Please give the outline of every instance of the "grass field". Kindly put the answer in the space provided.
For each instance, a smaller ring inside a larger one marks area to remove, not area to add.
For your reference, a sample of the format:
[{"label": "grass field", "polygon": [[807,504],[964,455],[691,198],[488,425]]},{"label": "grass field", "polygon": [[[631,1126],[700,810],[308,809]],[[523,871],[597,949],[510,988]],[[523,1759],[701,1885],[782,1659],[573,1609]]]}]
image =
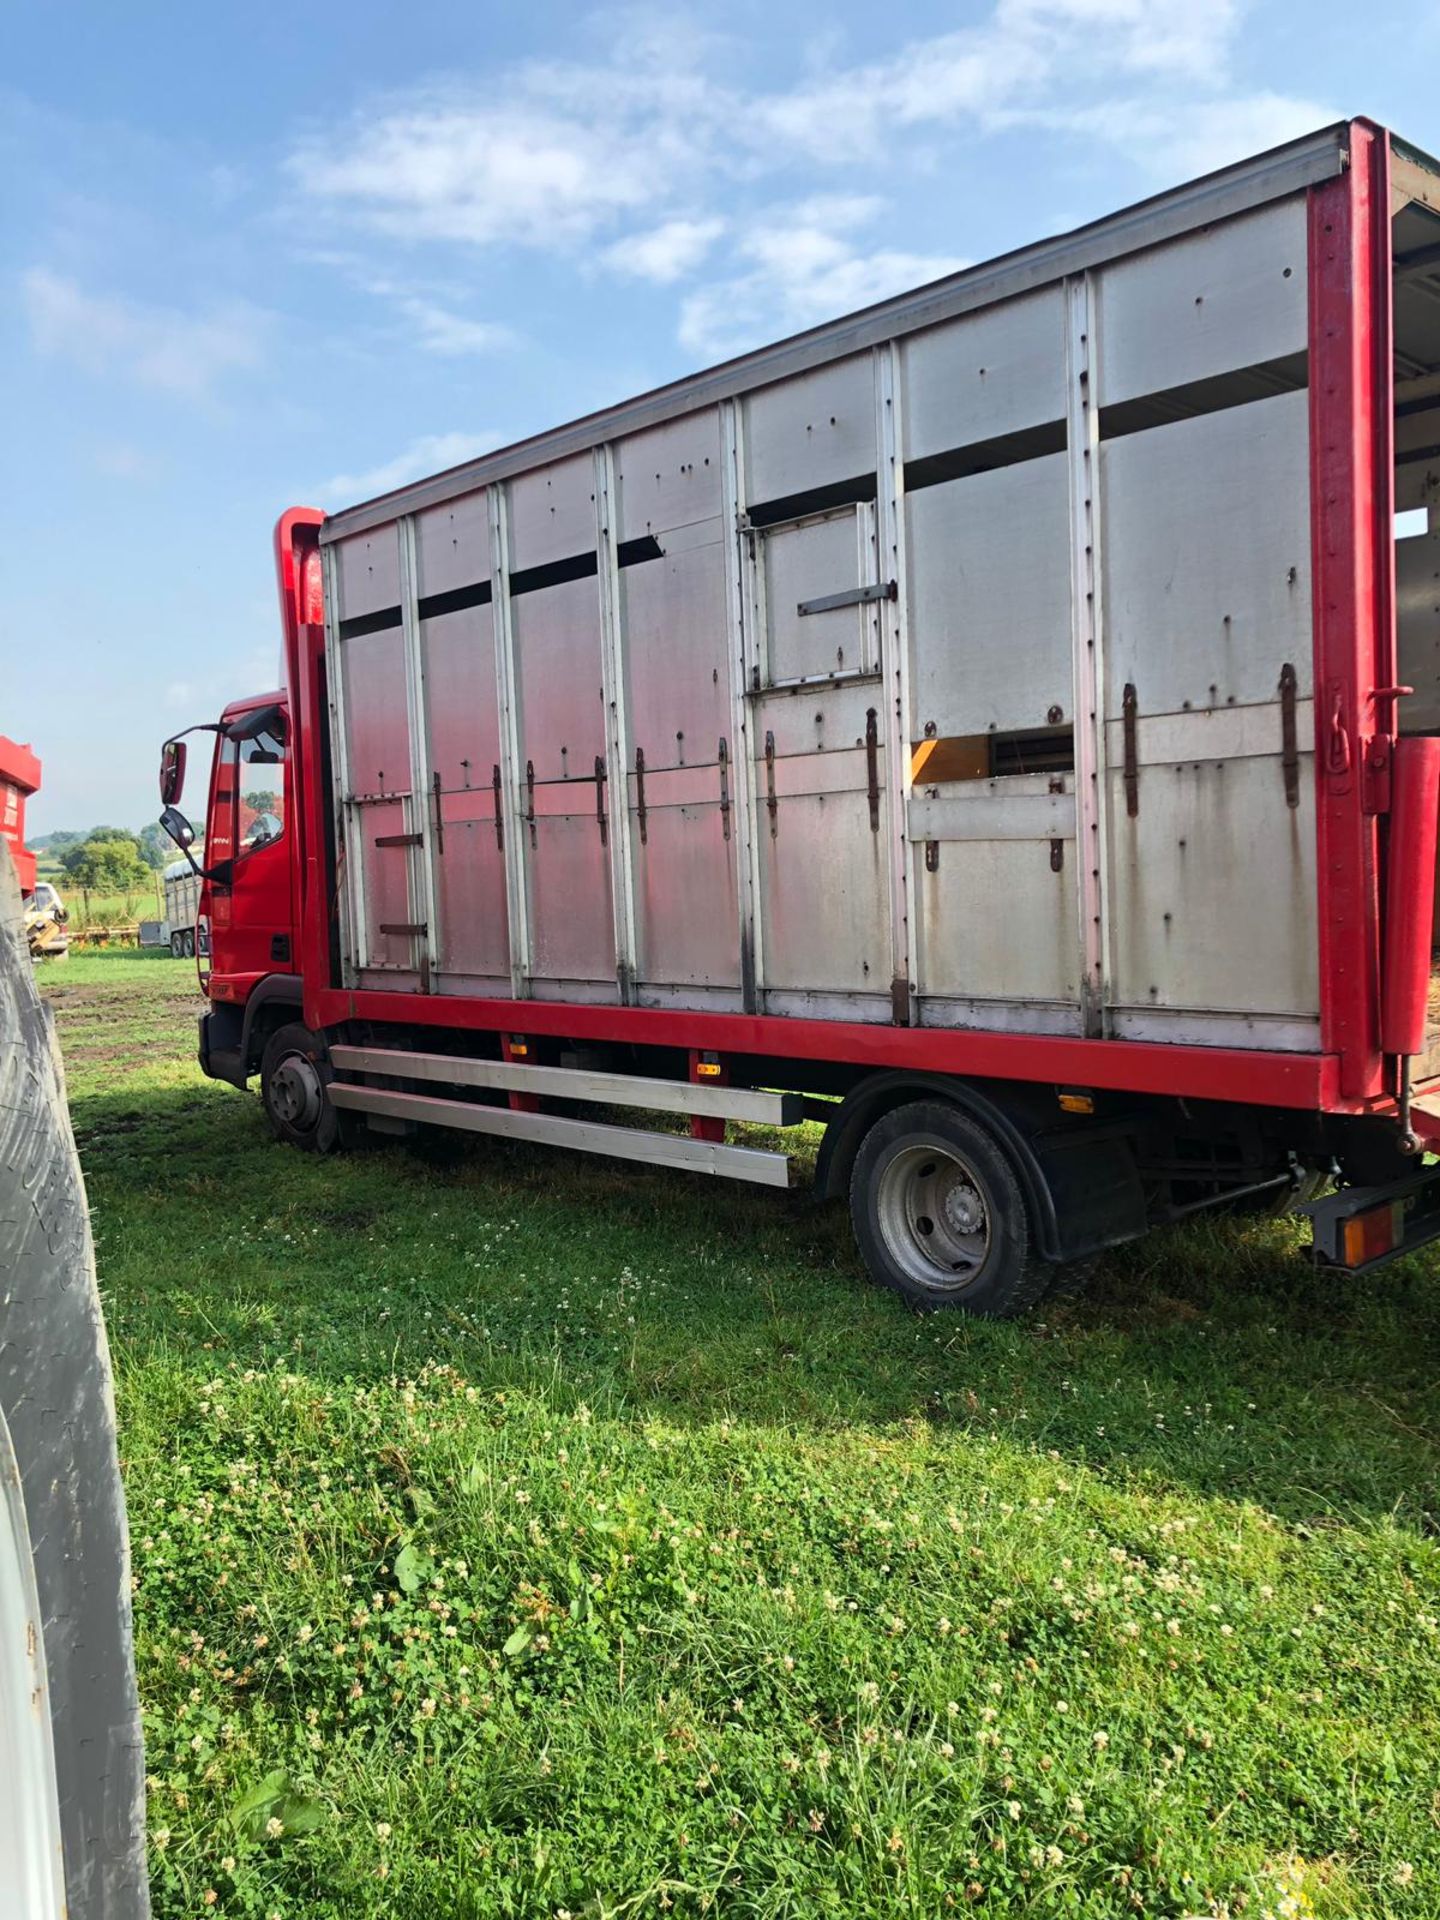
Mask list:
[{"label": "grass field", "polygon": [[1289,1224],[1194,1226],[1111,1256],[1087,1294],[1006,1326],[914,1316],[864,1279],[842,1213],[789,1197],[441,1136],[316,1162],[271,1143],[256,1100],[204,1082],[193,1063],[193,969],[120,952],[76,957],[42,975],[60,1024],[115,1356],[130,1510],[156,1914],[411,1917],[1105,1915],[1440,1915],[1440,1268],[1418,1257],[1363,1281],[1311,1277]]}]

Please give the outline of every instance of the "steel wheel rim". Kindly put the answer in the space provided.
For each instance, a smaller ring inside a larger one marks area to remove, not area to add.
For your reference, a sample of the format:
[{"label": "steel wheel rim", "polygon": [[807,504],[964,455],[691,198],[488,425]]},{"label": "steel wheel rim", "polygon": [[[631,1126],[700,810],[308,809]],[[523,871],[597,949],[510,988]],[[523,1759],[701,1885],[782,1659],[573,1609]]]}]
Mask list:
[{"label": "steel wheel rim", "polygon": [[899,1147],[884,1164],[877,1181],[876,1206],[879,1231],[888,1254],[909,1282],[932,1291],[953,1294],[973,1285],[988,1260],[992,1242],[992,1210],[987,1188],[971,1164],[954,1148],[934,1140]]},{"label": "steel wheel rim", "polygon": [[323,1086],[315,1064],[303,1055],[296,1053],[285,1055],[272,1074],[270,1086],[271,1103],[278,1117],[287,1125],[301,1132],[312,1130],[318,1122],[323,1104]]}]

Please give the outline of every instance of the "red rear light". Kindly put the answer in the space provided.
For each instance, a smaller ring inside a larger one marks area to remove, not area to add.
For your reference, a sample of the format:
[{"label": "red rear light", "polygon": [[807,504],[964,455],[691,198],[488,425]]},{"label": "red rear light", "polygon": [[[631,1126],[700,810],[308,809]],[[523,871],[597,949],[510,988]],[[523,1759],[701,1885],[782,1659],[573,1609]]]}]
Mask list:
[{"label": "red rear light", "polygon": [[304,551],[301,567],[299,591],[299,622],[308,625],[322,625],[324,617],[321,555],[318,547],[309,547]]},{"label": "red rear light", "polygon": [[1349,1217],[1343,1224],[1342,1245],[1343,1264],[1350,1268],[1358,1267],[1389,1252],[1404,1238],[1404,1205],[1402,1201],[1388,1201]]}]

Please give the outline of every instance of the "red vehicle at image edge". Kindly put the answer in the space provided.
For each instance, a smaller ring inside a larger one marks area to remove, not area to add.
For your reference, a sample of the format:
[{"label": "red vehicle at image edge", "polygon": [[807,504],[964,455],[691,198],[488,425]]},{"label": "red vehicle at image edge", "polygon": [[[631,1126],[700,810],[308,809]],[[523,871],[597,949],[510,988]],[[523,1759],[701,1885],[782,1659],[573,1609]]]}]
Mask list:
[{"label": "red vehicle at image edge", "polygon": [[[1348,121],[1125,211],[330,517],[297,507],[276,528],[285,686],[229,705],[214,730],[200,924],[203,1070],[243,1088],[255,1073],[276,1135],[323,1152],[357,1126],[396,1134],[435,1124],[783,1186],[788,1157],[726,1136],[728,1124],[824,1122],[816,1191],[848,1198],[867,1267],[912,1302],[1007,1315],[1035,1302],[1058,1269],[1199,1208],[1305,1207],[1319,1263],[1364,1269],[1440,1235],[1440,1031],[1432,973],[1440,780],[1440,473],[1440,167],[1369,121]],[[182,742],[162,756],[164,820],[184,848]]]}]

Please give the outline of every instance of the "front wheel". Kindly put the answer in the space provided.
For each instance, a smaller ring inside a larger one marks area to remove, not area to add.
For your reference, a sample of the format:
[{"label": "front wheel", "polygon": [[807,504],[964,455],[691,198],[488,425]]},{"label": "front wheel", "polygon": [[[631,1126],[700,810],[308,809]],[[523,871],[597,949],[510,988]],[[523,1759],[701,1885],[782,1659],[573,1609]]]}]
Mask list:
[{"label": "front wheel", "polygon": [[850,1197],[852,1223],[860,1251],[872,1275],[921,1311],[954,1305],[980,1317],[1005,1318],[1024,1312],[1041,1298],[1053,1277],[1050,1267],[1033,1249],[1026,1201],[1008,1156],[992,1134],[970,1116],[940,1101],[923,1101],[897,1108],[876,1121],[861,1143],[853,1167]]},{"label": "front wheel", "polygon": [[323,1153],[333,1151],[340,1143],[339,1117],[327,1094],[331,1073],[323,1043],[302,1023],[290,1023],[278,1029],[266,1043],[261,1062],[261,1098],[276,1137],[302,1150]]}]

